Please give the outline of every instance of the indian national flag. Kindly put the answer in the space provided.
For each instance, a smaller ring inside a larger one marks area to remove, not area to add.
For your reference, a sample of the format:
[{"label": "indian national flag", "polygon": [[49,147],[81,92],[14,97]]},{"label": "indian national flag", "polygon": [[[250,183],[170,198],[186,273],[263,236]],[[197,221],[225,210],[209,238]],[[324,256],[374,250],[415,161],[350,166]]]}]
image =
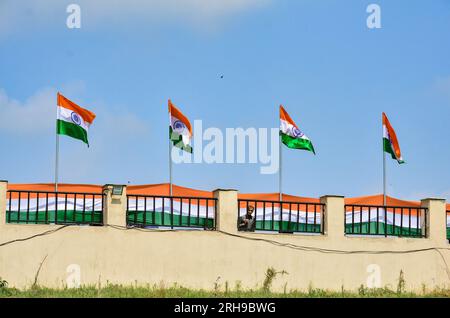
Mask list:
[{"label": "indian national flag", "polygon": [[295,149],[301,149],[310,151],[315,154],[314,148],[309,138],[302,132],[291,118],[281,104],[280,107],[280,133],[282,141],[287,147]]},{"label": "indian national flag", "polygon": [[193,149],[191,144],[192,138],[192,128],[190,123],[186,116],[184,116],[181,112],[169,99],[168,104],[170,125],[169,130],[169,135],[170,139],[173,143],[173,145],[187,152],[192,153]]},{"label": "indian national flag", "polygon": [[391,154],[392,158],[396,160],[400,164],[405,163],[405,162],[402,157],[400,148],[398,140],[396,134],[389,121],[385,113],[383,112],[382,116],[383,130],[383,145],[384,151],[390,154]]},{"label": "indian national flag", "polygon": [[62,135],[66,135],[82,141],[89,146],[88,137],[88,131],[90,126],[95,119],[96,115],[90,111],[79,106],[62,95],[58,92],[57,99],[57,103],[58,107],[57,114],[57,134]]}]

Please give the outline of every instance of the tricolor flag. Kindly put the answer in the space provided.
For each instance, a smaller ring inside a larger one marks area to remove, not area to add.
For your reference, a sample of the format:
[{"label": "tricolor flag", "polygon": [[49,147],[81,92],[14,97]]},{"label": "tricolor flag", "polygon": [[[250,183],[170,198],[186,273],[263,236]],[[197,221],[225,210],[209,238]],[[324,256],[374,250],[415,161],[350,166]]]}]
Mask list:
[{"label": "tricolor flag", "polygon": [[383,112],[382,120],[383,128],[383,147],[384,151],[390,154],[391,154],[392,158],[396,160],[400,164],[405,163],[405,162],[402,157],[400,148],[398,140],[396,134],[389,121],[385,113]]},{"label": "tricolor flag", "polygon": [[170,139],[173,143],[173,145],[187,152],[192,153],[193,149],[191,144],[192,138],[192,128],[190,123],[186,116],[184,116],[181,112],[176,106],[172,104],[171,100],[169,98],[168,104],[170,125],[169,128],[169,135]]},{"label": "tricolor flag", "polygon": [[57,134],[62,135],[66,135],[82,141],[89,146],[88,137],[88,131],[90,126],[95,119],[96,115],[90,111],[79,106],[59,93],[57,95],[57,103],[58,107],[57,116]]},{"label": "tricolor flag", "polygon": [[284,106],[280,105],[280,133],[282,141],[287,147],[295,149],[301,149],[310,151],[315,154],[314,148],[311,141],[309,139],[298,127],[283,107]]}]

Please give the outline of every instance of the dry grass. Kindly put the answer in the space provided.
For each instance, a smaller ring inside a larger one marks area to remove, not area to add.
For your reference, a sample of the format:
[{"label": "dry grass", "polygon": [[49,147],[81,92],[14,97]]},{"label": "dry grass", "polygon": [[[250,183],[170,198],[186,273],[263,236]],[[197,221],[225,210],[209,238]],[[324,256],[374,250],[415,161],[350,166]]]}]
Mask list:
[{"label": "dry grass", "polygon": [[5,287],[0,288],[0,297],[51,298],[157,298],[371,298],[373,297],[380,298],[438,297],[450,298],[450,290],[442,290],[438,289],[419,293],[415,293],[394,291],[386,288],[374,289],[369,289],[361,287],[358,291],[348,291],[344,290],[337,292],[311,288],[307,291],[299,291],[293,290],[282,293],[275,293],[263,288],[259,289],[240,290],[239,287],[229,290],[222,291],[216,290],[194,290],[178,286],[166,287],[157,286],[157,285],[141,287],[135,286],[125,286],[109,284],[109,285],[99,288],[95,286],[83,286],[79,288],[72,288],[54,289],[37,286],[22,290]]}]

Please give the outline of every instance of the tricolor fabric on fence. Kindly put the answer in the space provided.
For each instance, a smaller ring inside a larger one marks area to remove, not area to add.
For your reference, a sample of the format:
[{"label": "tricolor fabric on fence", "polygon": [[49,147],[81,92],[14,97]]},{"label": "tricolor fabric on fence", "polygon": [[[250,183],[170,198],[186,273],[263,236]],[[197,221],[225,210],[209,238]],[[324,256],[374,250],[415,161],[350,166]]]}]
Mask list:
[{"label": "tricolor fabric on fence", "polygon": [[387,197],[386,208],[383,207],[383,195],[369,196],[345,199],[346,205],[345,226],[347,234],[387,235],[419,237],[423,234],[422,228],[425,216],[419,202],[401,200],[390,197]]},{"label": "tricolor fabric on fence", "polygon": [[447,237],[450,241],[450,204],[447,204],[446,208],[447,214],[446,212],[447,220],[446,218],[447,222]]},{"label": "tricolor fabric on fence", "polygon": [[249,205],[255,206],[254,217],[256,217],[256,229],[263,231],[301,232],[321,233],[321,228],[323,211],[321,205],[317,205],[321,202],[316,198],[308,198],[289,195],[283,195],[283,204],[279,203],[279,194],[275,193],[261,194],[239,194],[238,197],[240,201],[239,212],[239,216],[245,215]]},{"label": "tricolor fabric on fence", "polygon": [[133,186],[128,187],[127,223],[131,225],[146,226],[177,227],[204,228],[213,228],[215,219],[216,207],[212,192],[191,189],[173,185],[173,196],[169,197],[169,184]]},{"label": "tricolor fabric on fence", "polygon": [[59,194],[53,193],[54,184],[21,184],[15,185],[8,185],[8,192],[6,205],[7,213],[7,221],[10,223],[34,223],[38,224],[57,223],[101,224],[103,219],[103,198],[100,186],[76,185],[61,185]]},{"label": "tricolor fabric on fence", "polygon": [[[137,221],[143,223],[145,214],[148,221],[153,217],[164,226],[188,225],[201,227],[205,224],[211,224],[215,217],[215,207],[213,201],[208,202],[208,216],[205,199],[200,199],[200,204],[194,199],[191,202],[191,221],[186,218],[189,214],[188,198],[213,198],[213,192],[194,189],[173,185],[173,195],[177,197],[183,197],[183,207],[180,199],[174,200],[173,209],[175,218],[171,224],[169,213],[171,208],[169,201],[163,203],[162,197],[169,197],[169,184],[156,184],[152,185],[136,185],[127,187],[127,194],[131,197],[129,209],[137,212]],[[351,207],[347,206],[345,214],[346,225],[346,232],[351,233],[353,227],[357,229],[353,232],[359,233],[362,228],[362,234],[375,234],[378,228],[378,234],[385,234],[385,228],[389,235],[417,236],[421,234],[416,230],[422,228],[422,224],[419,212],[420,202],[401,200],[387,196],[387,218],[384,213],[382,195],[345,198],[345,205],[363,206],[362,210],[356,209],[353,217]],[[273,214],[268,202],[264,214],[264,203],[258,203],[255,207],[258,228],[270,231],[306,229],[306,224],[310,227],[316,227],[310,232],[321,232],[323,210],[316,210],[314,224],[314,210],[308,210],[308,222],[306,222],[306,203],[320,203],[320,199],[294,196],[283,194],[284,201],[295,203],[290,206],[293,212],[289,221],[289,204],[284,203],[280,214],[279,193],[266,193],[246,194],[238,193],[238,200],[248,200],[250,205],[255,205],[255,201],[275,202]],[[48,212],[48,219],[53,220],[55,216],[56,206],[60,211],[66,208],[62,203],[65,197],[62,193],[57,206],[55,196],[49,198],[48,206],[42,193],[38,205],[37,194],[30,194],[30,201],[28,210],[28,197],[23,197],[20,201],[16,191],[36,191],[53,193],[54,184],[8,184],[8,191],[12,191],[11,201],[8,194],[6,210],[11,212],[11,222],[25,223],[26,213],[29,209],[29,220],[35,219],[40,222],[45,219],[45,213]],[[97,185],[59,184],[60,191],[67,193],[89,193],[101,195],[103,186]],[[95,211],[93,221],[99,221],[101,200],[98,196],[94,200],[87,197],[85,205],[85,220],[90,221],[90,212]],[[68,217],[73,212],[72,218],[79,221],[83,219],[82,201],[75,202],[74,196],[69,194],[67,200]],[[447,204],[447,236],[450,240],[450,204]],[[405,207],[403,215],[403,230],[398,226],[401,222],[400,208],[395,210],[391,207]],[[242,201],[239,207],[239,215],[244,215],[246,211],[246,203]],[[134,222],[135,216],[131,212],[128,219]],[[377,220],[376,208],[367,209],[372,206],[379,207]],[[155,197],[155,205],[152,199],[144,197]],[[20,203],[20,219],[19,216],[19,201]],[[411,222],[409,213],[411,207]],[[139,202],[134,201],[137,196]],[[165,222],[161,222],[164,215]],[[63,221],[62,216],[57,219]]]},{"label": "tricolor fabric on fence", "polygon": [[200,199],[193,199],[169,198],[154,196],[150,197],[132,196],[128,201],[128,220],[129,224],[148,226],[188,227],[212,228],[215,217],[215,207],[214,202]]}]

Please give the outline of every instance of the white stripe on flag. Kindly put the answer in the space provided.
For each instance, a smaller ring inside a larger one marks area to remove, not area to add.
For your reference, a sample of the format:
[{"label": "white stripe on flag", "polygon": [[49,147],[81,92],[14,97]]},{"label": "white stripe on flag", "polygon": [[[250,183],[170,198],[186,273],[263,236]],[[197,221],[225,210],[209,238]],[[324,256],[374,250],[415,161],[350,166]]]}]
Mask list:
[{"label": "white stripe on flag", "polygon": [[85,122],[82,117],[78,114],[78,117],[80,121],[79,123],[75,122],[72,117],[72,113],[76,113],[75,114],[77,113],[73,111],[60,106],[59,107],[59,115],[58,119],[59,119],[66,122],[78,125],[79,126],[85,130],[88,131],[90,125],[88,124],[90,123]]}]

